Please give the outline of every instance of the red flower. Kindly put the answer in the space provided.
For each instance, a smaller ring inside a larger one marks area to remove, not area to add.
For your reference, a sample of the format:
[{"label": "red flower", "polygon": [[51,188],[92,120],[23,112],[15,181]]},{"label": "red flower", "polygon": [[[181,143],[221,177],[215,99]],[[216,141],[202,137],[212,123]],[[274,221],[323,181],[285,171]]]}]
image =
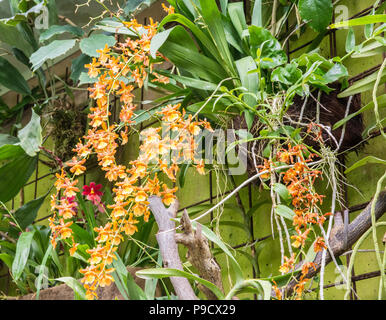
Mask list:
[{"label": "red flower", "polygon": [[83,186],[83,190],[82,195],[85,195],[87,199],[88,200],[92,201],[94,205],[99,205],[101,200],[101,197],[103,194],[104,193],[99,190],[103,187],[102,186],[101,184],[96,185],[94,182],[91,182],[89,186],[87,185]]}]

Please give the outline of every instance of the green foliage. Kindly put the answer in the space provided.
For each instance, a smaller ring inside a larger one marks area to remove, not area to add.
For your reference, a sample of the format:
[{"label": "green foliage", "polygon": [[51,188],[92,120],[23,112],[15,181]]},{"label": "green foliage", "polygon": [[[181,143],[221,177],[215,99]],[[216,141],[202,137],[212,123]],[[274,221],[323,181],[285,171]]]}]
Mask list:
[{"label": "green foliage", "polygon": [[31,94],[31,91],[27,83],[24,78],[18,70],[10,63],[4,58],[0,56],[0,84],[11,90],[15,91],[24,95]]},{"label": "green foliage", "polygon": [[299,11],[302,19],[307,21],[308,25],[316,31],[320,32],[326,29],[326,28],[330,23],[332,19],[333,10],[332,1],[330,0],[299,0]]}]

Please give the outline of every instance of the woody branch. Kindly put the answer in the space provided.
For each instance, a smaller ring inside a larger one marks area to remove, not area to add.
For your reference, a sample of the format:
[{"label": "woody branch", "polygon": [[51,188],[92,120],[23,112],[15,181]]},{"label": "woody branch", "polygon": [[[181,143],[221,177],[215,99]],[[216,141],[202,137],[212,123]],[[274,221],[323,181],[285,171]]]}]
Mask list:
[{"label": "woody branch", "polygon": [[[367,206],[348,226],[345,233],[344,223],[338,219],[338,220],[331,232],[329,241],[329,245],[335,257],[342,255],[347,249],[354,245],[357,240],[371,227],[371,210],[372,200]],[[374,213],[377,221],[386,211],[386,190],[380,193],[376,203]],[[306,278],[311,278],[317,274],[320,270],[322,262],[322,252],[319,252],[315,258],[314,261],[316,269],[310,268]],[[286,288],[286,292],[287,296],[291,295],[298,280],[291,280],[291,281]],[[332,256],[327,250],[326,259],[326,264],[332,261]],[[299,262],[300,267],[304,262]]]}]

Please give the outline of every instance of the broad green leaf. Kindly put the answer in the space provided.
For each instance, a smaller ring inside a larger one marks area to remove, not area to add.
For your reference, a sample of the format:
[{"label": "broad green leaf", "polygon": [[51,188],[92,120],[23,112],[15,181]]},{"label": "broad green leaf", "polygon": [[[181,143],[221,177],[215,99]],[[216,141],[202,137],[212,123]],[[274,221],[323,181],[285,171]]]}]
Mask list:
[{"label": "broad green leaf", "polygon": [[240,37],[241,38],[242,38],[242,34],[245,29],[247,29],[247,24],[245,19],[244,6],[243,2],[237,2],[233,3],[228,4],[228,13],[234,27],[238,33]]},{"label": "broad green leaf", "polygon": [[18,137],[20,141],[20,145],[28,155],[32,157],[36,155],[42,143],[42,129],[40,123],[40,116],[38,115],[32,110],[32,114],[30,122],[22,129],[18,133]]},{"label": "broad green leaf", "polygon": [[344,77],[346,77],[348,76],[348,72],[346,68],[343,64],[339,63],[337,63],[324,75],[323,76],[323,80],[326,84],[335,82],[336,81]]},{"label": "broad green leaf", "polygon": [[280,198],[286,202],[287,203],[291,201],[292,199],[292,198],[286,186],[280,183],[275,183],[273,186],[273,190],[279,194]]},{"label": "broad green leaf", "polygon": [[114,36],[109,36],[102,34],[97,34],[93,33],[90,37],[82,39],[80,42],[80,48],[82,52],[83,53],[89,56],[94,57],[99,57],[100,54],[95,50],[100,50],[104,49],[106,44],[109,48],[110,47],[116,44],[116,40]]},{"label": "broad green leaf", "polygon": [[249,56],[238,60],[235,62],[236,66],[241,82],[242,86],[247,89],[249,94],[245,94],[243,97],[244,102],[252,107],[256,105],[257,101],[255,96],[259,90],[259,77],[257,73],[253,73],[249,72],[257,69],[256,63],[251,56]]},{"label": "broad green leaf", "polygon": [[18,70],[10,63],[4,58],[0,56],[0,84],[9,89],[25,95],[31,94],[31,91],[29,87],[27,82]]},{"label": "broad green leaf", "polygon": [[14,26],[8,25],[0,21],[0,41],[5,43],[13,47],[15,47],[22,51],[28,58],[34,50],[31,44],[26,40],[22,34],[18,29],[17,26]]},{"label": "broad green leaf", "polygon": [[15,218],[18,222],[19,225],[23,230],[31,224],[33,223],[42,204],[43,204],[47,194],[46,195],[30,201],[18,209],[14,214]]},{"label": "broad green leaf", "polygon": [[213,292],[220,300],[224,299],[224,295],[218,287],[212,283],[199,277],[184,271],[176,269],[166,268],[155,268],[151,269],[146,269],[135,272],[137,276],[144,279],[154,278],[161,279],[169,277],[183,277],[189,280],[196,281],[205,286]]},{"label": "broad green leaf", "polygon": [[37,159],[36,157],[31,157],[25,154],[14,159],[1,167],[0,168],[0,201],[4,202],[4,203],[10,200],[17,195],[20,190],[25,184],[29,179],[31,175],[34,171],[36,167]]},{"label": "broad green leaf", "polygon": [[84,84],[94,83],[98,81],[98,78],[91,78],[88,74],[87,72],[81,72],[78,79],[79,81],[78,86],[80,86]]},{"label": "broad green leaf", "polygon": [[12,158],[16,158],[26,153],[24,151],[20,146],[19,143],[20,143],[19,139],[13,136],[6,134],[0,134],[0,160],[3,160]]},{"label": "broad green leaf", "polygon": [[46,46],[41,47],[35,52],[31,55],[30,60],[32,64],[33,71],[35,71],[43,65],[47,60],[52,59],[58,58],[66,53],[74,47],[77,41],[77,40],[73,39],[68,40],[55,40]]},{"label": "broad green leaf", "polygon": [[71,68],[71,72],[70,79],[74,81],[75,83],[79,80],[81,73],[86,73],[88,72],[86,68],[85,69],[85,64],[89,64],[90,63],[92,59],[88,56],[84,54],[80,54],[78,57],[72,60]]},{"label": "broad green leaf", "polygon": [[151,56],[155,59],[158,51],[167,40],[171,32],[173,32],[174,28],[174,27],[165,31],[157,33],[152,39],[151,41],[150,48],[150,52]]},{"label": "broad green leaf", "polygon": [[281,204],[280,204],[276,206],[274,210],[275,210],[275,213],[283,217],[292,221],[295,214],[293,210],[286,206]]},{"label": "broad green leaf", "polygon": [[79,298],[82,300],[86,300],[86,290],[75,278],[71,277],[59,277],[61,278],[57,278],[54,280],[59,281],[64,283],[68,286],[74,291],[74,296]]},{"label": "broad green leaf", "polygon": [[75,26],[69,25],[54,25],[50,27],[47,30],[40,34],[39,41],[42,42],[49,40],[53,36],[65,33],[70,33],[75,36],[78,37],[82,37],[83,35],[83,30],[80,28]]},{"label": "broad green leaf", "polygon": [[241,53],[243,54],[245,49],[249,49],[244,46],[240,38],[239,34],[238,34],[229,18],[225,16],[222,16],[223,25],[226,38],[227,42],[233,47]]},{"label": "broad green leaf", "polygon": [[321,32],[327,28],[330,23],[332,19],[333,11],[332,0],[299,0],[299,12],[302,19],[308,22],[308,25],[316,31]]},{"label": "broad green leaf", "polygon": [[10,255],[6,253],[0,253],[0,260],[3,261],[8,268],[9,269],[13,268],[12,267],[13,260],[14,258]]},{"label": "broad green leaf", "polygon": [[362,25],[378,23],[385,23],[386,21],[386,14],[379,14],[377,15],[369,15],[362,17],[354,19],[348,20],[333,24],[332,23],[328,28],[333,29],[345,27],[349,27]]},{"label": "broad green leaf", "polygon": [[[378,72],[376,72],[356,82],[348,88],[338,95],[338,98],[342,98],[365,92],[373,89],[378,76]],[[386,80],[386,68],[382,73],[380,83],[384,83]]]},{"label": "broad green leaf", "polygon": [[75,239],[78,243],[84,243],[88,244],[89,247],[93,247],[94,245],[94,240],[92,234],[91,234],[86,230],[75,223],[73,223],[70,227],[74,233]]},{"label": "broad green leaf", "polygon": [[[256,97],[250,94],[256,95],[259,89],[259,77],[257,73],[251,73],[249,72],[257,69],[256,63],[250,55],[234,62],[236,66],[242,86],[247,89],[248,93],[243,96],[245,103],[252,107],[256,105],[257,101]],[[253,115],[252,117],[252,123],[253,121]]]},{"label": "broad green leaf", "polygon": [[34,235],[35,231],[30,231],[32,232],[23,232],[20,236],[17,242],[16,251],[16,252],[12,265],[12,273],[14,281],[17,281],[20,277],[26,265],[31,247],[32,240]]},{"label": "broad green leaf", "polygon": [[262,7],[263,1],[261,0],[255,0],[251,19],[252,25],[254,25],[258,27],[263,27],[262,12]]},{"label": "broad green leaf", "polygon": [[283,67],[279,67],[274,70],[271,75],[271,81],[274,82],[280,82],[287,85],[292,85],[296,83],[301,77],[302,76],[302,72],[296,65],[292,64],[287,64]]},{"label": "broad green leaf", "polygon": [[358,161],[353,165],[347,169],[345,170],[345,174],[346,174],[354,170],[359,167],[360,167],[369,163],[373,163],[386,165],[386,160],[381,159],[373,156],[368,156]]},{"label": "broad green leaf", "polygon": [[[340,127],[356,116],[368,110],[372,110],[374,107],[374,102],[372,101],[357,111],[353,113],[346,117],[347,118],[342,119],[334,124],[333,129],[334,130]],[[383,108],[386,107],[386,94],[385,94],[378,97],[377,98],[378,106],[379,108]]]}]

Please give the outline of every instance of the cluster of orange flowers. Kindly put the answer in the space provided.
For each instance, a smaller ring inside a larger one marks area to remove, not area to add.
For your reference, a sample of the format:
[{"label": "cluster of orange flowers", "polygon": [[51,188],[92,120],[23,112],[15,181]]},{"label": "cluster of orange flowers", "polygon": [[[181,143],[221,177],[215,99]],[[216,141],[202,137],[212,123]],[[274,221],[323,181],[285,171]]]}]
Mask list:
[{"label": "cluster of orange flowers", "polygon": [[[318,205],[322,203],[324,196],[317,194],[313,188],[316,178],[320,177],[322,173],[320,171],[311,169],[307,163],[313,160],[314,155],[308,152],[304,145],[296,145],[293,147],[289,146],[278,151],[276,157],[278,161],[291,165],[291,168],[282,173],[282,180],[286,186],[288,191],[292,198],[292,204],[294,208],[295,215],[293,219],[296,235],[291,236],[292,241],[292,246],[296,248],[304,248],[309,234],[313,229],[312,225],[318,225],[322,226],[329,213],[323,215],[319,212]],[[315,268],[315,265],[311,262],[303,264],[300,278],[295,287],[296,297],[300,298],[304,289],[305,284],[309,279],[305,278],[310,268]],[[287,273],[293,270],[297,255],[293,253],[290,258],[284,257],[284,263],[280,266],[279,271],[283,273]],[[313,248],[315,252],[321,251],[326,248],[323,237],[317,237],[314,243]],[[281,298],[280,290],[276,290],[278,298]]]},{"label": "cluster of orange flowers", "polygon": [[[170,80],[153,72],[150,50],[150,41],[156,33],[156,24],[152,20],[148,26],[139,25],[135,19],[125,25],[139,34],[137,39],[128,38],[124,43],[118,44],[114,51],[106,46],[103,50],[98,51],[100,56],[87,65],[89,76],[99,78],[90,90],[92,98],[96,100],[96,106],[90,109],[90,128],[83,142],[79,142],[74,150],[77,154],[67,164],[72,177],[64,171],[57,175],[56,187],[58,192],[52,198],[51,206],[54,214],[50,221],[50,225],[52,232],[51,241],[55,247],[58,240],[62,240],[72,237],[71,255],[75,252],[77,247],[72,235],[71,220],[77,214],[76,205],[72,200],[79,190],[76,186],[78,181],[75,177],[86,172],[85,161],[92,155],[96,155],[100,167],[105,173],[105,177],[113,183],[114,203],[109,205],[105,211],[109,218],[107,225],[95,228],[97,247],[86,250],[90,255],[89,266],[80,271],[84,276],[82,280],[86,289],[86,298],[91,299],[97,298],[96,290],[100,286],[107,286],[113,281],[111,264],[116,257],[117,246],[123,241],[123,234],[130,236],[137,232],[138,217],[142,216],[145,222],[149,220],[148,196],[155,195],[161,197],[164,204],[168,206],[174,202],[177,187],[170,188],[158,179],[158,174],[163,173],[174,182],[178,171],[178,164],[182,161],[192,162],[199,173],[204,174],[204,161],[196,161],[197,137],[202,127],[211,130],[208,121],[194,121],[191,115],[187,115],[180,105],[167,105],[157,112],[162,121],[162,137],[160,128],[149,128],[141,132],[140,156],[135,160],[130,162],[130,167],[117,163],[115,156],[118,146],[128,143],[128,133],[130,125],[135,124],[135,111],[136,106],[133,102],[135,85],[140,88],[151,74],[155,81],[166,83]],[[120,123],[109,123],[109,99],[111,95],[119,96],[121,102]]]}]

